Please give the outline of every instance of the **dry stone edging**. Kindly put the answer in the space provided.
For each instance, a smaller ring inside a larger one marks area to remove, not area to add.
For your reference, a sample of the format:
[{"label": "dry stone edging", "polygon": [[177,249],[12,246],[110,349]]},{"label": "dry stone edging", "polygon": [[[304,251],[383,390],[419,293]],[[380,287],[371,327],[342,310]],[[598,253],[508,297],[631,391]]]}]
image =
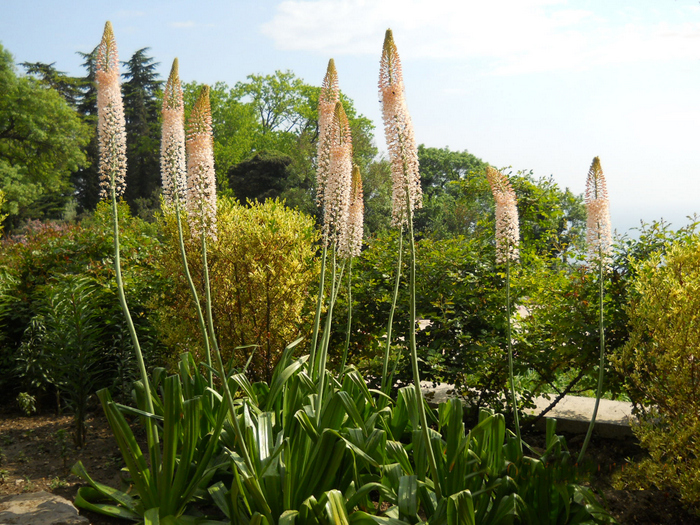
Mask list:
[{"label": "dry stone edging", "polygon": [[89,525],[89,520],[79,515],[78,511],[72,503],[64,498],[44,491],[7,496],[0,498],[0,525]]}]

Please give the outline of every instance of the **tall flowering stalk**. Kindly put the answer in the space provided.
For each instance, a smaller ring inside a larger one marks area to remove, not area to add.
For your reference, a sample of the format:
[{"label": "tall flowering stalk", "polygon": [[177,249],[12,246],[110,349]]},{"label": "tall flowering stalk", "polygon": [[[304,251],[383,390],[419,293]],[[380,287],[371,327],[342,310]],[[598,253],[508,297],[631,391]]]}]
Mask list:
[{"label": "tall flowering stalk", "polygon": [[[111,23],[107,21],[102,38],[97,50],[96,61],[97,100],[98,110],[98,137],[101,198],[107,198],[111,200],[113,215],[114,265],[119,299],[132,341],[145,393],[145,410],[150,413],[154,412],[149,381],[140,345],[126,300],[121,270],[120,256],[119,223],[117,199],[125,191],[126,161],[126,137],[124,111],[119,80],[119,65],[117,48]],[[158,464],[159,460],[158,437],[154,423],[150,418],[146,418],[149,449],[152,464]]]},{"label": "tall flowering stalk", "polygon": [[507,177],[497,170],[489,166],[486,171],[486,176],[496,203],[496,264],[504,264],[506,269],[506,297],[507,339],[509,376],[514,422],[519,447],[522,453],[522,445],[519,421],[517,398],[515,390],[511,326],[510,271],[511,262],[517,262],[519,255],[519,226],[516,195]]},{"label": "tall flowering stalk", "polygon": [[177,223],[179,245],[183,266],[193,299],[197,313],[204,344],[207,363],[209,367],[209,384],[213,386],[211,353],[206,324],[196,288],[190,273],[185,247],[181,216],[182,205],[186,203],[187,185],[186,147],[184,124],[184,111],[183,94],[179,74],[179,60],[175,57],[165,88],[163,96],[162,117],[161,169],[164,203],[166,210],[174,210]]},{"label": "tall flowering stalk", "polygon": [[605,361],[604,301],[604,271],[610,252],[612,238],[609,209],[609,203],[606,183],[599,158],[595,156],[589,170],[586,184],[585,201],[587,212],[587,243],[590,258],[596,261],[598,265],[599,299],[599,345],[600,349],[599,364],[599,370],[595,405],[587,433],[578,458],[579,464],[583,458],[591,438],[596,419],[603,388]]},{"label": "tall flowering stalk", "polygon": [[311,369],[317,371],[319,380],[317,420],[320,416],[324,393],[327,356],[333,312],[345,265],[338,268],[337,257],[341,243],[346,237],[350,205],[352,174],[352,143],[350,125],[342,104],[339,100],[335,106],[333,117],[329,127],[329,173],[324,187],[323,204],[323,242],[326,247],[330,246],[333,258],[330,297],[321,345]]},{"label": "tall flowering stalk", "polygon": [[[431,443],[423,397],[421,389],[416,340],[416,301],[415,242],[413,228],[413,209],[422,207],[422,197],[417,150],[411,118],[406,105],[401,64],[391,29],[387,29],[385,36],[380,64],[379,93],[382,107],[385,135],[391,163],[393,194],[392,223],[401,229],[404,225],[408,226],[411,252],[410,273],[410,335],[409,343],[414,385],[421,426],[430,470],[438,500],[443,496],[434,453]],[[388,355],[387,349],[383,374],[383,388],[390,388],[390,383],[386,378]],[[397,286],[395,290],[393,309],[395,305]]]},{"label": "tall flowering stalk", "polygon": [[207,239],[216,240],[216,178],[214,166],[213,141],[209,95],[210,89],[205,85],[201,90],[190,114],[187,124],[186,148],[188,157],[187,168],[188,193],[187,198],[188,215],[192,231],[199,234],[201,242],[209,342],[214,351],[218,371],[237,441],[246,466],[252,471],[253,465],[242,434],[236,413],[232,394],[228,385],[228,375],[225,369],[215,334],[213,319],[211,293],[207,256]]},{"label": "tall flowering stalk", "polygon": [[391,29],[386,32],[380,65],[379,88],[379,96],[381,102],[385,135],[391,163],[392,183],[392,225],[399,228],[398,255],[394,290],[387,328],[387,339],[383,363],[382,382],[382,390],[387,391],[391,386],[393,374],[388,372],[392,335],[393,319],[395,311],[402,266],[403,238],[403,228],[411,222],[411,229],[414,209],[422,207],[422,191],[420,180],[418,157],[412,122],[406,105],[401,63]]},{"label": "tall flowering stalk", "polygon": [[345,346],[341,366],[341,378],[344,371],[349,348],[352,319],[352,258],[360,255],[364,230],[363,226],[364,214],[364,208],[362,179],[359,167],[353,163],[352,176],[352,182],[347,226],[339,249],[341,256],[348,260],[348,315]]},{"label": "tall flowering stalk", "polygon": [[[339,101],[339,88],[337,71],[332,57],[328,64],[326,74],[323,81],[319,97],[318,114],[318,120],[319,136],[317,146],[317,166],[316,179],[317,189],[316,202],[323,214],[325,207],[325,194],[326,184],[331,172],[331,127],[336,105]],[[323,303],[327,254],[327,242],[325,237],[322,248],[322,257],[317,304],[313,328],[312,342],[309,361],[311,366],[313,377],[316,360],[321,311]]]}]

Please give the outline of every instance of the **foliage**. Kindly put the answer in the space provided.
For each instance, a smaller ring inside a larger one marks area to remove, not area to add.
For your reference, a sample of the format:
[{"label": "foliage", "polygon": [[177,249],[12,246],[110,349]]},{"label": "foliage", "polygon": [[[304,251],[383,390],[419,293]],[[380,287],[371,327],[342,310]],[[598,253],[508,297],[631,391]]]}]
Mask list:
[{"label": "foliage", "polygon": [[74,109],[69,106],[59,93],[34,78],[17,76],[11,54],[0,46],[0,186],[6,197],[3,209],[9,216],[7,222],[8,229],[16,228],[23,220],[44,218],[61,218],[66,204],[71,200],[70,173],[85,164],[85,156],[81,149],[88,141],[89,133]]},{"label": "foliage", "polygon": [[47,356],[50,356],[49,365],[52,371],[53,380],[74,416],[75,427],[74,440],[76,447],[81,448],[85,445],[87,436],[85,421],[90,398],[97,389],[107,378],[107,372],[114,367],[109,354],[109,342],[106,338],[106,328],[101,322],[115,298],[92,278],[68,275],[55,277],[44,289],[44,319],[45,329],[42,342]]},{"label": "foliage", "polygon": [[635,468],[646,473],[647,481],[660,487],[671,486],[677,489],[687,504],[700,512],[700,449],[696,438],[700,429],[700,364],[697,353],[700,342],[700,326],[697,315],[700,305],[700,236],[695,235],[675,243],[663,254],[657,253],[636,267],[637,275],[633,285],[634,295],[627,308],[630,322],[630,339],[615,360],[616,367],[624,374],[638,408],[639,424],[632,427],[643,446],[648,449],[651,457]]},{"label": "foliage", "polygon": [[23,62],[22,65],[29,75],[33,75],[43,84],[58,92],[66,101],[70,106],[77,109],[82,95],[85,81],[82,79],[68,76],[65,72],[59,71],[55,68],[55,62],[49,64],[38,62],[33,63]]},{"label": "foliage", "polygon": [[293,175],[290,171],[290,166],[293,162],[291,157],[274,151],[263,151],[257,153],[250,158],[235,165],[228,171],[229,185],[240,202],[254,201],[263,202],[268,199],[284,198],[284,193],[288,188],[290,179]]},{"label": "foliage", "polygon": [[[312,219],[297,211],[290,210],[277,200],[251,204],[248,209],[227,198],[220,198],[218,205],[218,240],[208,243],[213,312],[216,322],[219,344],[226,360],[232,359],[241,366],[254,353],[249,372],[255,380],[269,379],[282,350],[308,328],[303,325],[305,315],[315,299],[310,292],[317,273],[314,244],[318,237]],[[177,231],[174,217],[166,215],[162,223],[169,249],[163,261],[163,270],[177,285],[172,291],[172,299],[161,311],[164,336],[170,340],[186,342],[190,349],[202,346],[192,335],[199,332],[188,286],[180,269],[181,259],[177,250]],[[194,239],[188,242],[187,249],[190,270],[195,283],[202,283],[202,266],[199,242]],[[200,288],[199,297],[205,296]]]},{"label": "foliage", "polygon": [[[55,385],[55,379],[49,372],[39,344],[46,319],[44,308],[47,303],[47,291],[59,276],[80,276],[97,282],[111,298],[103,308],[99,323],[104,331],[109,353],[114,359],[110,368],[121,392],[131,391],[123,386],[131,383],[130,362],[131,346],[118,305],[114,300],[112,249],[109,221],[109,207],[102,203],[93,215],[74,225],[49,223],[26,228],[23,234],[13,237],[0,248],[5,273],[0,274],[0,332],[3,336],[0,345],[0,389],[13,393],[22,388],[36,394],[51,392],[50,386]],[[122,204],[122,256],[125,263],[125,279],[129,285],[129,298],[134,311],[138,330],[145,340],[147,353],[152,360],[157,361],[162,350],[150,313],[155,306],[154,301],[166,293],[170,286],[158,272],[156,264],[160,258],[161,246],[154,227],[130,216],[126,205]]]},{"label": "foliage", "polygon": [[[461,387],[474,388],[480,392],[466,392],[474,398],[476,410],[490,402],[499,404],[500,393],[505,390],[507,374],[504,357],[506,321],[503,308],[504,303],[503,276],[496,274],[494,246],[480,239],[459,237],[446,240],[424,239],[416,243],[416,273],[422,277],[417,281],[416,300],[417,315],[427,327],[417,332],[417,341],[424,364],[421,373],[425,380],[442,381]],[[372,375],[381,375],[379,357],[388,318],[392,293],[397,240],[392,236],[383,236],[371,241],[354,267],[357,277],[353,297],[356,302],[353,318],[358,330],[358,337],[353,337],[351,349],[354,361],[372,371]],[[405,289],[400,292],[394,326],[397,337],[405,336],[409,327],[405,305],[408,301]],[[403,346],[398,342],[393,352],[399,359],[397,380],[407,381],[411,377]]]},{"label": "foliage", "polygon": [[[269,383],[250,383],[243,373],[232,374],[228,383],[241,393],[233,416],[243,432],[235,433],[232,420],[224,420],[218,396],[210,397],[206,390],[206,379],[197,372],[190,357],[183,356],[179,375],[164,379],[161,371],[154,372],[154,385],[164,385],[154,416],[162,420],[162,467],[149,469],[122,413],[143,413],[112,403],[105,392],[100,393],[134,483],[136,497],[92,481],[79,463],[73,469],[93,487],[80,489],[75,504],[88,509],[120,517],[181,520],[175,523],[190,523],[196,512],[191,503],[213,503],[228,522],[312,525],[324,523],[411,524],[422,522],[438,525],[521,523],[614,523],[589,490],[577,484],[575,468],[562,437],[555,436],[553,425],[548,426],[546,449],[543,455],[523,456],[506,429],[502,416],[482,413],[477,424],[467,432],[463,422],[464,403],[455,399],[428,413],[437,430],[430,429],[431,444],[438,458],[438,479],[430,477],[417,414],[417,398],[413,387],[401,388],[393,404],[381,409],[376,394],[368,389],[364,377],[350,367],[341,383],[332,380],[321,408],[313,404],[319,392],[305,370],[306,356],[291,362],[292,348],[287,349]],[[208,523],[222,523],[210,511]],[[248,465],[244,458],[243,447],[253,460]],[[436,484],[441,486],[443,497],[436,497]],[[216,445],[220,431],[220,450]]]},{"label": "foliage", "polygon": [[143,48],[136,51],[128,61],[123,63],[125,69],[122,75],[125,80],[122,85],[127,136],[127,169],[125,198],[136,215],[151,218],[154,208],[158,207],[159,202],[157,196],[160,189],[160,138],[161,132],[159,119],[160,107],[158,97],[162,82],[157,71],[159,63],[147,55],[149,48]]},{"label": "foliage", "polygon": [[[162,426],[156,464],[149,465],[122,410],[144,416],[145,412],[127,408],[114,402],[106,389],[99,390],[98,394],[109,423],[128,469],[135,492],[130,494],[104,485],[91,478],[80,461],[73,466],[72,472],[86,480],[90,487],[80,487],[74,503],[82,508],[116,517],[133,520],[144,519],[146,523],[158,523],[159,518],[172,520],[163,523],[182,523],[174,521],[182,515],[197,493],[205,489],[222,462],[218,455],[219,437],[226,414],[226,404],[205,391],[208,383],[198,370],[189,354],[182,354],[178,375],[165,377],[165,370],[157,368],[153,371],[152,392],[161,391],[161,396],[153,396],[155,414],[148,414],[148,418],[160,420]],[[139,381],[140,392],[143,400],[143,384]]]},{"label": "foliage", "polygon": [[36,398],[30,394],[26,392],[20,392],[17,397],[17,402],[19,406],[22,411],[26,416],[30,416],[37,412],[36,403]]},{"label": "foliage", "polygon": [[84,122],[91,131],[89,143],[85,146],[85,153],[88,163],[72,173],[71,178],[79,211],[84,212],[94,210],[99,200],[100,189],[99,184],[97,132],[97,101],[96,78],[96,57],[97,47],[92,52],[88,53],[77,52],[84,60],[82,65],[86,70],[86,74],[83,78],[83,91],[78,104],[78,110]]},{"label": "foliage", "polygon": [[[274,195],[286,200],[288,206],[295,207],[309,215],[317,212],[314,202],[316,141],[318,137],[317,110],[320,88],[309,85],[289,71],[277,71],[272,75],[249,75],[245,82],[239,82],[232,88],[221,82],[214,84],[210,93],[216,169],[219,174],[219,189],[227,188],[226,179],[231,181],[233,194],[243,202],[251,196],[249,188],[259,186],[258,177],[262,176],[275,180],[279,186]],[[373,125],[370,120],[356,112],[352,100],[340,94],[350,123],[354,148],[354,160],[360,167],[363,174],[368,172],[377,151],[372,142]],[[196,82],[183,85],[186,106],[190,108],[200,87]],[[279,162],[259,163],[258,155],[264,159],[271,156],[280,161],[285,157],[286,170],[280,171]],[[254,192],[253,197],[259,197],[266,188]]]}]

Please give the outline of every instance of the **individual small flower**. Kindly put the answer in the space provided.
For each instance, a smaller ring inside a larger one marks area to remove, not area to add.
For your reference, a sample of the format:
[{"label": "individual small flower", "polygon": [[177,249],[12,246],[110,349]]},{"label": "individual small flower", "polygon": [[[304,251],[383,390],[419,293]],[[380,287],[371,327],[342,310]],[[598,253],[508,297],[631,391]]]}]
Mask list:
[{"label": "individual small flower", "polygon": [[397,227],[406,224],[413,214],[413,209],[422,207],[422,192],[420,181],[418,155],[411,118],[406,105],[400,59],[393,38],[392,32],[389,28],[386,32],[380,65],[379,94],[382,107],[386,140],[391,163],[392,177],[392,224]]},{"label": "individual small flower", "polygon": [[105,27],[102,39],[97,49],[96,64],[97,99],[98,119],[98,134],[100,189],[100,198],[109,198],[113,192],[116,198],[123,194],[125,189],[126,167],[126,136],[124,110],[119,80],[120,74],[117,48],[111,23],[107,21]]},{"label": "individual small flower", "polygon": [[209,94],[209,86],[204,85],[201,90],[188,119],[186,144],[187,156],[187,184],[188,188],[187,203],[191,227],[194,233],[199,234],[205,233],[216,240],[216,213],[217,209],[216,194],[216,181],[213,150],[213,140]]},{"label": "individual small flower", "polygon": [[347,224],[340,245],[340,255],[347,258],[360,255],[361,251],[363,236],[363,229],[364,209],[362,180],[359,167],[353,163],[350,200]]},{"label": "individual small flower", "polygon": [[163,95],[162,118],[161,167],[163,194],[166,205],[173,206],[176,200],[184,203],[186,195],[187,173],[184,122],[184,110],[183,95],[178,70],[178,59],[175,57]]},{"label": "individual small flower", "polygon": [[334,60],[330,59],[320,93],[318,109],[318,118],[319,136],[317,146],[317,205],[321,207],[324,197],[325,185],[330,173],[330,129],[336,105],[339,100],[339,92],[337,72],[335,67]]},{"label": "individual small flower", "polygon": [[600,163],[599,157],[595,157],[588,172],[585,195],[585,203],[587,211],[587,245],[590,256],[595,259],[601,254],[605,259],[610,253],[612,238],[608,196],[605,178]]},{"label": "individual small flower", "polygon": [[517,262],[519,255],[519,225],[516,195],[507,177],[497,170],[489,166],[486,170],[486,176],[496,203],[496,264],[503,264],[509,259]]},{"label": "individual small flower", "polygon": [[349,211],[352,175],[352,142],[349,122],[341,102],[336,102],[333,118],[329,127],[330,145],[330,164],[329,175],[325,185],[323,201],[323,215],[324,219],[323,234],[325,244],[339,243],[342,238],[347,224]]}]

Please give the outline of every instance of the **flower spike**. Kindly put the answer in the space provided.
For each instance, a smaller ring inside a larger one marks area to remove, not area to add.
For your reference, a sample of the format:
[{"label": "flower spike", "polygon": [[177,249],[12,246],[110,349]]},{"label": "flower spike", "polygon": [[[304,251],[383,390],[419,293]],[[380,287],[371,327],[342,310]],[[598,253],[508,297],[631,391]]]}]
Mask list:
[{"label": "flower spike", "polygon": [[329,175],[324,188],[323,208],[324,224],[323,234],[325,243],[340,242],[343,237],[348,218],[352,175],[352,142],[349,122],[342,104],[339,100],[335,105],[333,116],[329,129],[330,152],[329,157]]},{"label": "flower spike", "polygon": [[126,173],[126,136],[124,110],[119,80],[119,65],[117,48],[111,23],[106,22],[102,39],[97,49],[96,64],[97,97],[98,115],[98,133],[100,188],[100,198],[110,198],[112,191],[117,198],[124,193]]},{"label": "flower spike", "polygon": [[166,205],[173,206],[175,201],[184,202],[186,195],[187,171],[186,166],[183,94],[178,69],[178,59],[175,58],[164,90],[162,112],[161,171],[164,201]]},{"label": "flower spike", "polygon": [[209,96],[209,86],[204,85],[201,90],[188,119],[186,148],[188,157],[187,166],[188,191],[187,204],[192,230],[197,234],[205,233],[216,240],[216,179],[214,163],[212,126]]},{"label": "flower spike", "polygon": [[519,255],[519,226],[516,195],[507,177],[497,170],[489,166],[486,170],[486,176],[491,188],[496,204],[496,260],[499,265],[505,263],[507,258],[517,262]]},{"label": "flower spike", "polygon": [[330,130],[336,105],[339,100],[339,95],[338,78],[334,61],[331,57],[329,61],[326,74],[320,91],[318,110],[318,121],[319,135],[317,149],[317,205],[322,207],[324,198],[325,186],[330,174],[330,151],[331,147],[330,136]]},{"label": "flower spike", "polygon": [[364,206],[363,197],[362,179],[359,167],[353,163],[352,174],[351,191],[347,225],[344,230],[344,234],[340,244],[340,251],[342,256],[347,257],[359,256],[361,252],[363,233]]},{"label": "flower spike", "polygon": [[389,28],[386,32],[380,64],[379,94],[382,105],[385,134],[391,163],[393,190],[392,225],[401,227],[411,219],[414,208],[422,208],[422,190],[420,182],[418,155],[411,118],[406,105],[401,64],[392,32]]},{"label": "flower spike", "polygon": [[589,253],[592,258],[602,257],[607,258],[610,252],[612,240],[608,195],[606,181],[601,166],[599,157],[595,157],[588,172],[585,195],[585,203],[587,211],[587,244]]}]

